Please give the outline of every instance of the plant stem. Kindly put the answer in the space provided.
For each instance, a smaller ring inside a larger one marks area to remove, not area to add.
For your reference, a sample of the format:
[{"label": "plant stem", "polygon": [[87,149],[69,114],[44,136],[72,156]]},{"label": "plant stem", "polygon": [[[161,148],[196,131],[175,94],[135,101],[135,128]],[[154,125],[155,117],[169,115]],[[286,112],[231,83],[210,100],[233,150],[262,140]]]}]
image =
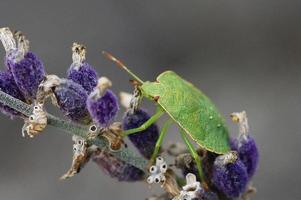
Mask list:
[{"label": "plant stem", "polygon": [[[67,133],[71,135],[77,135],[84,138],[87,138],[87,134],[90,127],[81,125],[62,119],[56,117],[50,114],[47,114],[48,121],[48,125],[50,125],[60,129]],[[118,151],[114,152],[110,151],[109,153],[122,160],[144,171],[146,167],[148,161],[142,157],[132,152],[128,149],[124,147]],[[1,103],[23,114],[27,117],[31,115],[33,110],[31,106],[7,94],[0,90],[0,103]],[[106,140],[100,138],[91,142],[96,145],[102,149],[109,149]]]}]

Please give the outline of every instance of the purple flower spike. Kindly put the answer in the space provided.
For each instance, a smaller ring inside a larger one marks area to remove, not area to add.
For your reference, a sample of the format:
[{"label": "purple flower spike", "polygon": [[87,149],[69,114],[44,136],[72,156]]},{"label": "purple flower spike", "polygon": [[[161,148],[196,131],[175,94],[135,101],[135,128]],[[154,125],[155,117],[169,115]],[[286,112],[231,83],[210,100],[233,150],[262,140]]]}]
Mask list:
[{"label": "purple flower spike", "polygon": [[[0,74],[0,90],[22,101],[26,101],[25,100],[21,92],[17,86],[15,82],[13,77],[9,71],[1,71]],[[22,114],[18,112],[11,108],[0,103],[0,111],[8,115],[12,118],[18,116],[22,116]]]},{"label": "purple flower spike", "polygon": [[[45,76],[45,72],[43,64],[41,60],[33,53],[29,51],[29,42],[21,32],[16,32],[15,35],[18,43],[16,48],[12,34],[8,28],[2,28],[0,31],[1,32],[0,39],[1,39],[6,51],[6,64],[11,72],[14,78],[17,85],[22,92],[24,96],[28,102],[33,102],[36,96],[37,90],[39,85]],[[12,44],[9,46],[7,46],[7,43]]]},{"label": "purple flower spike", "polygon": [[64,115],[70,119],[75,122],[78,122],[84,124],[88,124],[91,122],[91,118],[87,109],[86,106],[87,97],[88,97],[86,90],[80,85],[70,80],[66,79],[61,79],[61,80],[59,85],[55,87],[54,92],[55,98],[56,96],[57,103]]},{"label": "purple flower spike", "polygon": [[248,181],[248,176],[247,171],[245,166],[240,160],[236,152],[230,152],[228,153],[217,157],[214,163],[212,175],[212,182],[220,192],[224,193],[228,198],[236,198],[240,196],[246,189],[246,188]]},{"label": "purple flower spike", "polygon": [[69,69],[67,73],[67,78],[79,84],[90,94],[97,85],[97,82],[98,78],[97,73],[94,68],[84,61],[85,61],[86,47],[83,45],[76,43],[74,43],[72,48],[73,54],[72,56],[73,62]]},{"label": "purple flower spike", "polygon": [[[138,150],[145,158],[150,159],[155,148],[155,145],[158,139],[159,135],[159,130],[157,124],[153,124],[145,130],[137,133],[136,134],[132,134],[128,137],[130,140]],[[140,127],[140,126],[150,118],[150,116],[145,110],[141,109],[136,109],[133,113],[129,112],[127,112],[123,119],[123,130],[127,130]]]},{"label": "purple flower spike", "polygon": [[100,126],[107,127],[114,119],[119,109],[119,107],[116,95],[111,91],[112,90],[105,89],[112,85],[111,84],[111,83],[107,78],[103,77],[98,80],[98,85],[94,90],[89,96],[87,100],[87,106],[91,116],[95,123],[96,123]]},{"label": "purple flower spike", "polygon": [[239,124],[240,133],[239,137],[231,142],[231,147],[238,152],[240,160],[243,162],[247,170],[249,178],[251,178],[255,173],[258,166],[259,156],[259,154],[257,146],[255,141],[249,134],[249,128],[248,123],[247,116],[245,111],[238,113],[232,113],[231,117],[233,121]]},{"label": "purple flower spike", "polygon": [[140,181],[144,179],[145,177],[145,173],[141,170],[116,158],[112,155],[104,151],[101,152],[101,153],[93,157],[92,160],[107,174],[114,178],[118,179],[118,181],[125,181],[129,182]]}]

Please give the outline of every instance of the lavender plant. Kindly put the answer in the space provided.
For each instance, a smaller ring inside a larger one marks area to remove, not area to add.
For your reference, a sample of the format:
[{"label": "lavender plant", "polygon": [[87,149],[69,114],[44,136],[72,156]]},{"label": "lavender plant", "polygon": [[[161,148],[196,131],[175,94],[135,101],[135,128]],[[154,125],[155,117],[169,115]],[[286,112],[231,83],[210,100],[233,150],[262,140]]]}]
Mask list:
[{"label": "lavender plant", "polygon": [[[28,135],[32,138],[39,135],[49,125],[54,126],[71,135],[73,142],[73,157],[70,169],[61,177],[63,181],[79,173],[90,160],[97,164],[101,170],[116,180],[129,182],[143,181],[150,185],[159,184],[164,190],[164,194],[147,198],[154,200],[212,200],[249,199],[254,190],[250,182],[257,169],[259,156],[258,150],[255,140],[249,133],[248,121],[245,111],[231,114],[232,121],[239,124],[239,137],[230,139],[223,119],[209,99],[189,83],[182,79],[173,72],[166,72],[160,75],[156,82],[144,82],[134,74],[119,60],[107,53],[105,55],[132,75],[134,87],[133,95],[122,92],[120,96],[120,102],[125,108],[122,122],[116,122],[115,118],[120,110],[117,96],[109,89],[113,83],[106,77],[98,77],[95,69],[85,61],[86,47],[75,42],[72,47],[72,64],[68,70],[66,78],[46,74],[41,60],[33,53],[29,51],[29,42],[21,32],[12,33],[9,28],[0,28],[0,37],[6,52],[4,62],[7,69],[0,72],[0,111],[14,119],[19,118],[24,120],[22,131],[23,135]],[[176,143],[172,144],[166,150],[161,146],[168,127],[175,121],[180,128],[181,135],[186,146]],[[49,97],[53,105],[59,107],[66,119],[61,119],[49,114],[43,106]],[[157,113],[152,116],[141,107],[143,95],[154,101],[157,106]],[[154,123],[165,111],[170,117],[161,129]],[[139,155],[130,151],[124,139],[127,135],[132,144],[138,149]],[[169,156],[174,159],[174,163],[168,163],[161,155]],[[197,148],[190,141],[189,137],[196,141]],[[177,167],[183,173],[176,173]]]}]

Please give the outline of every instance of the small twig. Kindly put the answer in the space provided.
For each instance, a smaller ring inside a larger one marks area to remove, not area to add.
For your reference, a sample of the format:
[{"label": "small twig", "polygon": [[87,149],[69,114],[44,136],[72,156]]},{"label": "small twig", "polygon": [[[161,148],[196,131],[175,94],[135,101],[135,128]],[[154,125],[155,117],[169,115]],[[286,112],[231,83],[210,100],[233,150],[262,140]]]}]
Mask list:
[{"label": "small twig", "polygon": [[[87,138],[89,127],[81,125],[62,119],[56,117],[50,114],[47,114],[48,121],[48,125],[50,125],[60,129],[67,133],[71,135],[77,135],[84,138]],[[111,154],[120,159],[144,171],[146,167],[148,161],[142,157],[133,153],[128,149],[123,147],[123,148],[116,152],[109,151]],[[0,90],[0,102],[5,105],[23,114],[27,117],[31,115],[33,110],[31,106],[7,94]],[[107,143],[104,139],[96,139],[91,142],[96,145],[102,149],[109,149]]]}]

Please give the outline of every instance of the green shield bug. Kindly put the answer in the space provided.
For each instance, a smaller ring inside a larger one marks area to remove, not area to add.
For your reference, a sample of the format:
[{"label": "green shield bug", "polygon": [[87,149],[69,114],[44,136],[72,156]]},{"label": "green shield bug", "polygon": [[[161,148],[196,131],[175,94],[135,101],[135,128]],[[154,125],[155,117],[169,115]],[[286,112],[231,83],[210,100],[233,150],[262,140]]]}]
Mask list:
[{"label": "green shield bug", "polygon": [[124,131],[124,137],[144,130],[160,118],[166,112],[170,118],[164,123],[152,157],[150,161],[152,163],[155,159],[158,153],[169,126],[174,122],[179,126],[179,131],[185,143],[190,151],[196,162],[200,177],[203,182],[204,178],[201,165],[201,161],[194,147],[189,140],[189,137],[197,143],[201,147],[209,151],[219,154],[223,154],[230,151],[229,142],[228,131],[223,118],[215,106],[208,97],[195,87],[189,82],[183,79],[173,71],[166,71],[160,74],[154,82],[147,81],[143,81],[133,73],[120,61],[107,52],[102,53],[110,60],[118,64],[118,66],[128,72],[135,80],[136,84],[136,88],[141,97],[145,97],[153,101],[157,104],[157,111],[153,116],[140,127]]}]

